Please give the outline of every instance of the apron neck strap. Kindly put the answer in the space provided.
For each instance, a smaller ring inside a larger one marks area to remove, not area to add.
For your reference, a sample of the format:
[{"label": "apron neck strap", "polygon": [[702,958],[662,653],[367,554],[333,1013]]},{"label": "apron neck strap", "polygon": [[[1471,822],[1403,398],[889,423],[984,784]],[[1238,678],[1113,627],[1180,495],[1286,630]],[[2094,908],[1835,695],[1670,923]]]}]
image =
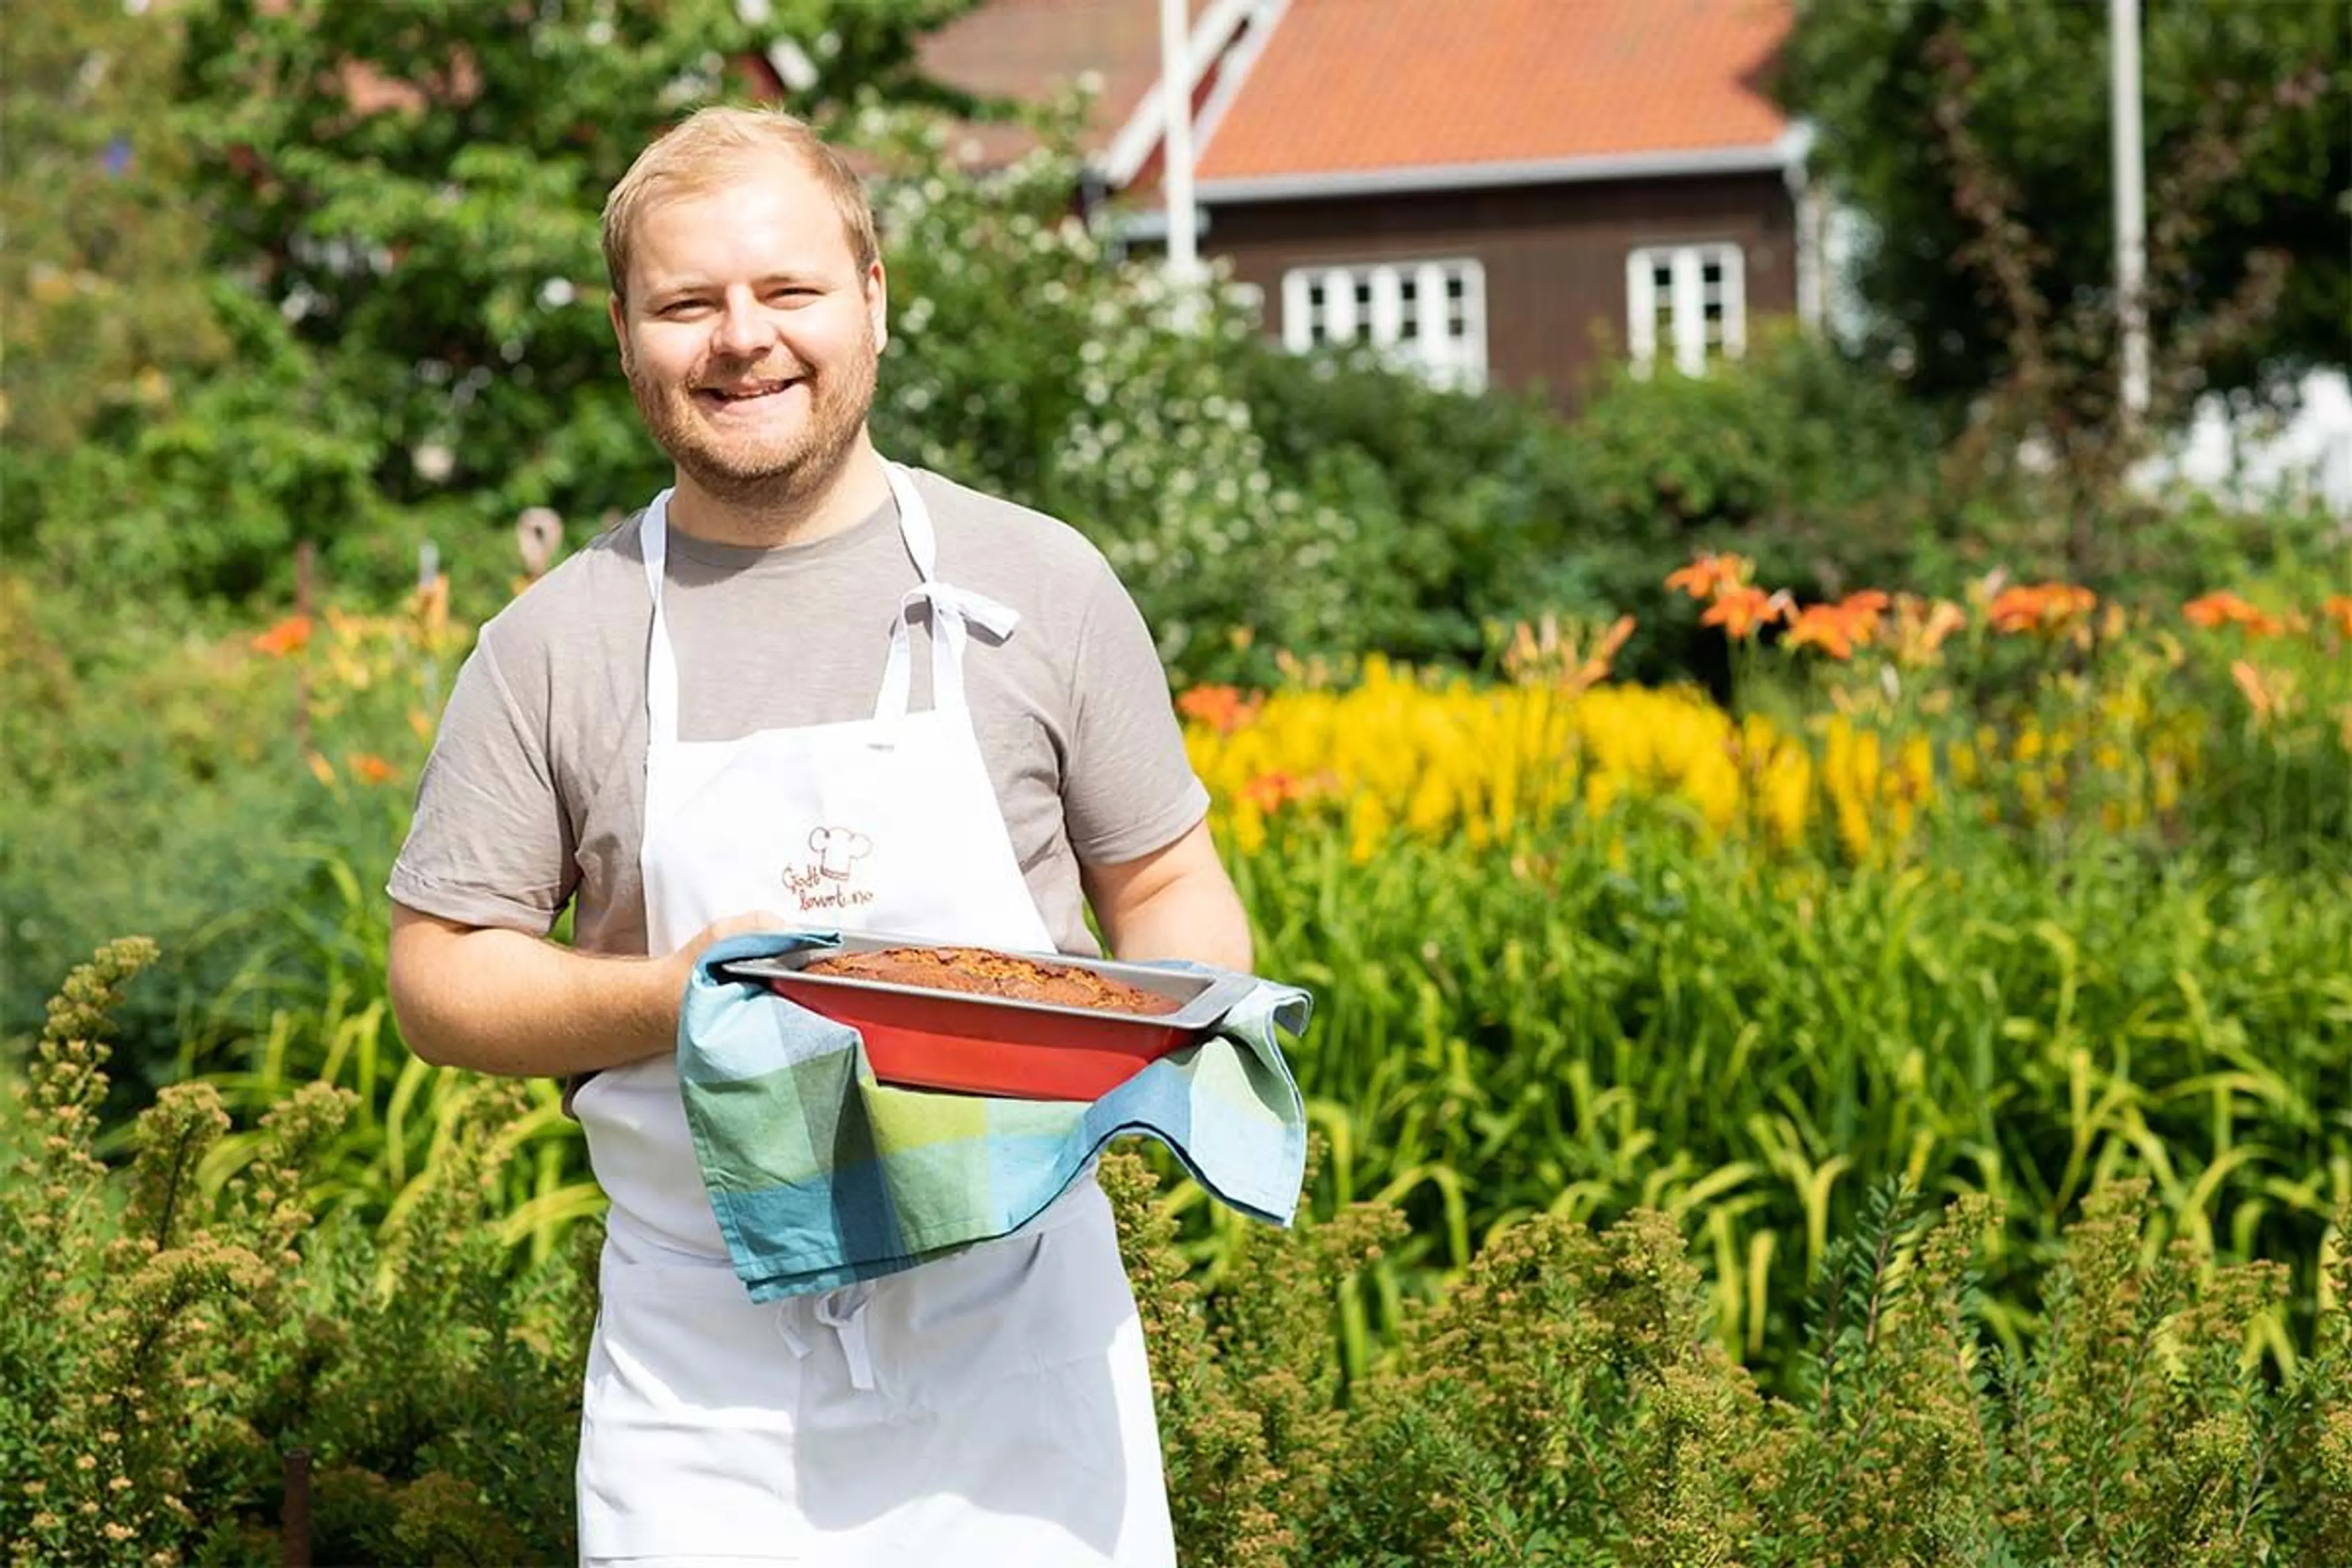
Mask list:
[{"label": "apron neck strap", "polygon": [[666,747],[675,743],[677,732],[677,680],[676,661],[662,607],[667,553],[667,510],[675,488],[665,488],[648,503],[640,521],[639,536],[652,610],[646,678],[649,747]]},{"label": "apron neck strap", "polygon": [[927,584],[935,579],[937,551],[936,534],[927,506],[912,481],[911,473],[898,463],[885,460],[883,468],[896,509],[901,539],[919,579]]}]

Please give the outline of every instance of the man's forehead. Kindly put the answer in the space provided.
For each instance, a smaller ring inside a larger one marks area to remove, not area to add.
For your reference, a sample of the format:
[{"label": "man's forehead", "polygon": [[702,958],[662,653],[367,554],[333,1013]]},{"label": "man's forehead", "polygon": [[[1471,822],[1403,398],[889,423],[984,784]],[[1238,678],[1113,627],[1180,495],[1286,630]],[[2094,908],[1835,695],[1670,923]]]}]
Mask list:
[{"label": "man's forehead", "polygon": [[666,193],[647,204],[642,214],[635,247],[637,270],[649,274],[699,269],[728,261],[760,260],[772,265],[808,268],[855,268],[855,258],[844,219],[830,195],[813,179],[796,181],[780,170],[764,175],[747,174],[694,188]]}]

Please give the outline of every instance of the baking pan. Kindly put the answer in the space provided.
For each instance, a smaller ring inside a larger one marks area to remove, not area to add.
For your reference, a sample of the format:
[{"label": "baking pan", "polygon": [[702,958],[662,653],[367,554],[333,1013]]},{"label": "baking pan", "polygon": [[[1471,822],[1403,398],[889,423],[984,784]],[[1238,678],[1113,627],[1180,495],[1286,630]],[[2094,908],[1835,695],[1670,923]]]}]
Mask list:
[{"label": "baking pan", "polygon": [[1011,1098],[1091,1101],[1164,1054],[1196,1041],[1257,984],[1254,977],[1225,971],[1172,969],[1073,956],[992,949],[1013,957],[1088,970],[1180,1002],[1175,1012],[1142,1016],[840,976],[801,973],[804,965],[827,956],[894,948],[982,947],[971,942],[944,942],[871,932],[844,933],[837,946],[811,947],[769,958],[734,961],[719,970],[728,978],[756,982],[821,1016],[860,1030],[876,1077],[892,1084]]}]

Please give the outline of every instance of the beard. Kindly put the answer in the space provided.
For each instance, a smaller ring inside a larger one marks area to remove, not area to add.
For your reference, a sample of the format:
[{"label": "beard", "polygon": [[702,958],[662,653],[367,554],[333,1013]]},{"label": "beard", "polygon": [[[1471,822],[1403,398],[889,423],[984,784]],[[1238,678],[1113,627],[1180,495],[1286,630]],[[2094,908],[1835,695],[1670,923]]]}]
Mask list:
[{"label": "beard", "polygon": [[795,366],[806,404],[805,417],[786,428],[730,432],[714,428],[688,388],[645,375],[634,362],[624,369],[639,412],[650,434],[684,476],[717,502],[731,507],[769,510],[821,496],[854,451],[870,410],[878,377],[878,349],[869,328],[861,353],[838,360],[821,374]]}]

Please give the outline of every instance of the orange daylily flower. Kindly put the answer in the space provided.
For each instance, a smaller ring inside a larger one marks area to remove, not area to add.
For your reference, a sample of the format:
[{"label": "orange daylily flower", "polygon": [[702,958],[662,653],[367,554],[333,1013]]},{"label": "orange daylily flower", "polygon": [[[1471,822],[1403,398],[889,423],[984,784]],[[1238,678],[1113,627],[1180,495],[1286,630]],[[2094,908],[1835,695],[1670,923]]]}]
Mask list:
[{"label": "orange daylily flower", "polygon": [[1753,563],[1735,553],[1701,553],[1692,563],[1669,574],[1664,580],[1665,586],[1685,592],[1696,600],[1717,599],[1748,584],[1753,571]]},{"label": "orange daylily flower", "polygon": [[1995,631],[2011,632],[2056,629],[2075,617],[2087,614],[2097,605],[2096,595],[2088,588],[2059,583],[2006,588],[1994,597],[1987,614]]},{"label": "orange daylily flower", "polygon": [[312,632],[312,621],[307,615],[297,615],[285,618],[254,637],[250,645],[254,651],[274,658],[283,658],[301,652],[309,644]]},{"label": "orange daylily flower", "polygon": [[356,753],[346,756],[346,765],[352,774],[363,784],[373,784],[387,783],[396,776],[396,770],[381,756],[372,753]]},{"label": "orange daylily flower", "polygon": [[1262,702],[1262,697],[1244,698],[1238,689],[1229,685],[1203,685],[1188,689],[1178,698],[1177,706],[1182,716],[1209,725],[1223,734],[1232,734],[1247,724],[1255,715]]},{"label": "orange daylily flower", "polygon": [[2276,635],[2284,629],[2282,622],[2234,593],[2224,591],[2206,594],[2183,605],[2183,616],[2194,625],[2209,630],[2233,625],[2244,628],[2250,635],[2261,637]]},{"label": "orange daylily flower", "polygon": [[2323,613],[2345,637],[2352,638],[2352,595],[2331,595],[2324,602]]},{"label": "orange daylily flower", "polygon": [[1804,606],[1795,614],[1782,640],[1785,647],[1792,650],[1807,647],[1817,647],[1832,658],[1843,660],[1851,658],[1857,642],[1867,638],[1861,620],[1840,605],[1817,604]]},{"label": "orange daylily flower", "polygon": [[1816,605],[1801,608],[1791,621],[1782,645],[1792,651],[1811,646],[1840,660],[1850,659],[1853,651],[1853,643],[1848,627],[1832,605]]},{"label": "orange daylily flower", "polygon": [[2206,629],[2215,629],[2235,618],[2235,613],[2241,609],[2251,610],[2252,606],[2236,595],[2225,592],[2206,594],[2183,605],[2183,615],[2191,624]]},{"label": "orange daylily flower", "polygon": [[1856,634],[1856,640],[1866,642],[1874,637],[1882,618],[1890,607],[1893,601],[1886,593],[1874,588],[1849,593],[1838,603],[1837,609]]},{"label": "orange daylily flower", "polygon": [[1722,593],[1701,618],[1701,625],[1722,626],[1727,636],[1736,640],[1749,637],[1761,626],[1781,618],[1791,606],[1786,593],[1769,595],[1753,586],[1738,586]]},{"label": "orange daylily flower", "polygon": [[1242,797],[1262,813],[1270,815],[1290,801],[1299,798],[1301,793],[1297,782],[1287,773],[1276,771],[1259,774],[1247,782],[1241,789]]}]

